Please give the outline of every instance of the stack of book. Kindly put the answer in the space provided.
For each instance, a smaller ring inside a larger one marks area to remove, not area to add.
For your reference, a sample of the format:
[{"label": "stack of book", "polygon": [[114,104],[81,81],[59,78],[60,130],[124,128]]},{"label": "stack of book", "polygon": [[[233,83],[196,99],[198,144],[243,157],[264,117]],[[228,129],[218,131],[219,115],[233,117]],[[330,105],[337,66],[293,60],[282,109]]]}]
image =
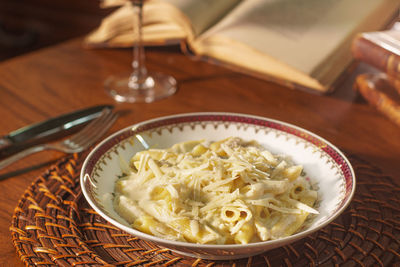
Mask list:
[{"label": "stack of book", "polygon": [[378,72],[359,75],[356,79],[355,83],[355,87],[369,103],[375,107],[400,127],[400,23],[396,22],[392,29],[386,31],[370,32],[358,35],[354,40],[352,46],[352,52],[355,58],[368,64],[376,68]]},{"label": "stack of book", "polygon": [[[196,58],[220,64],[240,72],[283,84],[291,88],[302,89],[323,94],[332,91],[353,60],[350,47],[353,39],[358,33],[385,29],[390,22],[397,16],[400,5],[400,0],[227,0],[150,0],[144,2],[143,27],[143,37],[145,45],[163,45],[180,43],[183,50]],[[128,47],[135,41],[132,32],[132,18],[134,10],[127,0],[103,0],[102,7],[121,6],[103,20],[100,26],[86,37],[85,43],[87,47]]]}]

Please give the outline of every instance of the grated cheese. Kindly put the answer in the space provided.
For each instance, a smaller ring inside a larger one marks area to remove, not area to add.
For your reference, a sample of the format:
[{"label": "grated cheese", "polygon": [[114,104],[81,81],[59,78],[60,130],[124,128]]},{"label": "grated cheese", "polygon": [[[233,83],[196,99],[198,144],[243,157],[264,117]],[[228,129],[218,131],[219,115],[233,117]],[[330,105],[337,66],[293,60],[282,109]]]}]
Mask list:
[{"label": "grated cheese", "polygon": [[[142,231],[168,239],[192,242],[220,244],[256,242],[279,238],[294,233],[303,223],[309,212],[315,214],[319,212],[312,207],[317,197],[317,192],[311,189],[305,178],[301,176],[302,166],[294,165],[286,158],[274,155],[253,141],[247,142],[239,138],[232,137],[217,142],[191,141],[176,144],[168,149],[151,149],[137,153],[131,160],[129,173],[116,182],[114,204],[117,212],[135,227]],[[128,165],[121,162],[124,173]]]}]

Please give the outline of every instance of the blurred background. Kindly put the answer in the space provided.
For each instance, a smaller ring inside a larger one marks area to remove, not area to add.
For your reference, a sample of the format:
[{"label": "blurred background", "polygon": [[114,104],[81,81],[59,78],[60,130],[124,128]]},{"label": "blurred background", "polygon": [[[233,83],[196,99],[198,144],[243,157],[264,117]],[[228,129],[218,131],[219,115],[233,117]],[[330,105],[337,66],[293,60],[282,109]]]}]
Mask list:
[{"label": "blurred background", "polygon": [[1,61],[23,54],[79,36],[86,34],[95,28],[104,16],[112,11],[109,9],[105,10],[99,9],[99,0],[33,0],[0,0],[0,61]]}]

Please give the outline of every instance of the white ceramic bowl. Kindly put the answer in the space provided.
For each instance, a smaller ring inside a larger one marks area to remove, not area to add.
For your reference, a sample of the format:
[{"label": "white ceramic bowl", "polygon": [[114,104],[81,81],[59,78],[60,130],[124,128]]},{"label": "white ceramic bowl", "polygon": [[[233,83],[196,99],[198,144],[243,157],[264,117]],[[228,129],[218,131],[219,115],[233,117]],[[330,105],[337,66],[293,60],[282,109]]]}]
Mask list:
[{"label": "white ceramic bowl", "polygon": [[[139,123],[121,130],[107,138],[94,148],[85,161],[81,171],[81,185],[84,196],[92,207],[104,218],[110,223],[123,230],[142,239],[150,241],[184,255],[208,259],[236,259],[258,254],[277,247],[288,244],[305,237],[327,225],[333,220],[347,207],[355,191],[355,177],[354,172],[348,160],[337,148],[322,138],[310,132],[295,126],[275,120],[250,115],[229,113],[190,113],[159,118]],[[274,153],[289,155],[295,163],[303,165],[305,171],[318,189],[318,207],[319,215],[309,220],[303,228],[294,235],[281,239],[242,245],[206,245],[167,240],[143,233],[130,227],[128,223],[114,211],[112,203],[112,194],[117,176],[122,174],[119,156],[128,161],[136,152],[145,149],[144,143],[159,148],[166,148],[181,141],[204,139],[211,141],[220,140],[230,136],[237,136],[247,140],[256,140],[267,149]]]}]

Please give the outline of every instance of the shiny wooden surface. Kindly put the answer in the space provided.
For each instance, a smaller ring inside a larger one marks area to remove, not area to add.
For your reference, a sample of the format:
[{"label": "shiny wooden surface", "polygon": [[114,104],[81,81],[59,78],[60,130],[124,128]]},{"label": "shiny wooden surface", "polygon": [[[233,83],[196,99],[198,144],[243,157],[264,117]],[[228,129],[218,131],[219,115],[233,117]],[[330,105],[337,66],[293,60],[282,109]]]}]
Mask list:
[{"label": "shiny wooden surface", "polygon": [[[81,47],[81,40],[78,39],[47,49],[0,63],[0,134],[5,134],[20,127],[80,108],[106,103],[115,104],[116,109],[130,111],[117,121],[108,134],[135,123],[160,116],[187,112],[210,111],[220,111],[246,113],[280,120],[297,125],[315,133],[329,141],[348,154],[353,154],[380,167],[384,173],[393,177],[396,182],[400,185],[400,129],[370,106],[352,90],[353,77],[349,75],[347,82],[331,95],[321,96],[299,91],[295,91],[278,85],[237,73],[221,67],[204,62],[193,61],[181,54],[177,48],[152,48],[147,50],[147,65],[150,70],[161,71],[175,76],[179,85],[179,90],[174,96],[151,104],[118,104],[107,96],[103,88],[103,81],[113,73],[130,72],[131,53],[130,49],[114,50],[86,50]],[[4,179],[0,183],[0,266],[23,266],[12,244],[9,228],[13,211],[25,189],[32,183],[37,175],[49,168],[47,163],[58,159],[64,155],[58,152],[45,151],[28,158],[0,171],[0,177],[6,177],[15,171],[40,165],[44,165],[28,172]]]}]

